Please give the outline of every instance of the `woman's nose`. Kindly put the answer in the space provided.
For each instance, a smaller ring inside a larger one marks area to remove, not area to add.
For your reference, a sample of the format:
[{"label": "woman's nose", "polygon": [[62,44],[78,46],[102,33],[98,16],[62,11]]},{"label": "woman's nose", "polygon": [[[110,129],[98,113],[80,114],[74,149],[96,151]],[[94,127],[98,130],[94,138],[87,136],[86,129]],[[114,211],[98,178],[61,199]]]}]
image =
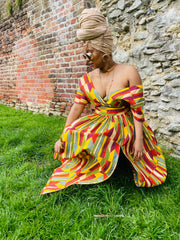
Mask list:
[{"label": "woman's nose", "polygon": [[90,64],[90,60],[88,58],[86,61],[86,65],[89,65]]}]

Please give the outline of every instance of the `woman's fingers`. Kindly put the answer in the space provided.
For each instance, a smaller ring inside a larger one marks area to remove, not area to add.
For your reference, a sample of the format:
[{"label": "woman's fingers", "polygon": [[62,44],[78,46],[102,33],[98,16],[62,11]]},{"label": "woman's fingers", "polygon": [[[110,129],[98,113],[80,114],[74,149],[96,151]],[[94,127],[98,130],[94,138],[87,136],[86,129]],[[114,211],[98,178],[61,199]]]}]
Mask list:
[{"label": "woman's fingers", "polygon": [[133,160],[136,160],[137,158],[137,152],[135,150],[134,153]]},{"label": "woman's fingers", "polygon": [[61,143],[59,139],[55,144],[54,149],[56,153],[59,153],[61,145]]},{"label": "woman's fingers", "polygon": [[134,142],[133,146],[132,147],[131,154],[133,155],[133,159],[134,161],[137,160],[141,160],[143,158],[144,154],[144,148],[141,143],[140,145],[138,142]]},{"label": "woman's fingers", "polygon": [[132,153],[130,154],[134,154],[135,151],[134,146],[135,145],[133,145],[130,152]]},{"label": "woman's fingers", "polygon": [[141,159],[142,157],[142,152],[138,152],[138,159]]},{"label": "woman's fingers", "polygon": [[141,151],[137,152],[134,152],[133,160],[138,160],[142,159],[143,155],[144,157],[144,152],[139,152]]}]

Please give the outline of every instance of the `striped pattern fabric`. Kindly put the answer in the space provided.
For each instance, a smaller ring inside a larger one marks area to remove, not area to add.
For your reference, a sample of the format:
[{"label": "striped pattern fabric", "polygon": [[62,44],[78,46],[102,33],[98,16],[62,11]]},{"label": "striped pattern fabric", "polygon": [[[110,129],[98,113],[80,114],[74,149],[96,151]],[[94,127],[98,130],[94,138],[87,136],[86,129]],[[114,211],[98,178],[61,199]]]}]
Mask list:
[{"label": "striped pattern fabric", "polygon": [[[82,117],[66,126],[61,136],[62,145],[60,150],[60,154],[54,158],[62,161],[62,165],[56,169],[40,194],[45,194],[60,190],[74,184],[92,184],[99,183],[109,178],[112,174],[116,167],[121,148],[124,153],[131,163],[134,171],[134,180],[137,187],[151,187],[161,184],[165,181],[167,173],[165,161],[160,148],[157,144],[156,139],[153,132],[144,119],[143,110],[143,90],[142,85],[133,86],[115,91],[102,99],[96,90],[87,72],[80,80],[78,90],[74,102],[80,104],[86,104],[89,102],[95,106],[95,112],[87,116]],[[133,118],[139,121],[143,122],[144,146],[145,153],[142,159],[138,161],[133,161],[133,156],[131,153],[133,143],[135,138],[134,133],[135,132]]]}]

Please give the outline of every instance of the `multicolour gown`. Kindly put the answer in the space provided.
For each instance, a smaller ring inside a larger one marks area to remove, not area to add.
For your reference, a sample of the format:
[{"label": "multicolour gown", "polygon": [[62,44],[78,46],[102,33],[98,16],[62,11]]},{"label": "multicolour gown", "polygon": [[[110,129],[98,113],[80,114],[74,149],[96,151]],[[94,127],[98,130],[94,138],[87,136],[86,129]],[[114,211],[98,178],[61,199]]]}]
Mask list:
[{"label": "multicolour gown", "polygon": [[[167,173],[165,161],[160,148],[157,144],[156,139],[153,132],[144,119],[143,110],[143,90],[142,85],[133,86],[117,90],[112,92],[103,99],[96,90],[87,72],[79,81],[79,87],[74,102],[80,104],[86,104],[89,102],[95,106],[95,112],[89,115],[82,117],[66,126],[60,138],[62,143],[58,159],[62,162],[61,166],[55,169],[47,184],[41,192],[41,194],[49,193],[63,189],[74,184],[92,184],[99,183],[109,178],[115,170],[121,149],[132,165],[134,176],[134,180],[137,187],[151,187],[161,184],[165,181]],[[142,159],[137,161],[133,160],[132,148],[135,137],[135,132],[133,118],[139,121],[143,122],[143,127],[144,147],[145,153]]]}]

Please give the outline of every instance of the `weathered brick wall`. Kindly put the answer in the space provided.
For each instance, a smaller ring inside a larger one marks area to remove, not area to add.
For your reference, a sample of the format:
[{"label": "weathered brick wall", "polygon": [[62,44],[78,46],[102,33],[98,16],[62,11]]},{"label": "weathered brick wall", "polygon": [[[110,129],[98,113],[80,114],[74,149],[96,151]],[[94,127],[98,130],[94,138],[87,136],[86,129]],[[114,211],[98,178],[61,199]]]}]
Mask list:
[{"label": "weathered brick wall", "polygon": [[84,61],[82,57],[82,48],[81,43],[76,41],[77,17],[84,7],[92,7],[92,1],[82,0],[46,0],[42,1],[38,0],[31,0],[27,1],[22,1],[22,9],[18,10],[14,1],[11,1],[14,12],[12,16],[8,16],[6,1],[2,2],[0,6],[2,12],[0,26],[0,73],[0,101],[6,104],[20,108],[28,109],[37,112],[43,112],[47,114],[67,115],[74,98],[78,83],[78,80],[87,69]]},{"label": "weathered brick wall", "polygon": [[0,7],[1,11],[1,15],[0,34],[0,98],[2,102],[9,103],[15,101],[19,102],[19,99],[17,99],[16,88],[16,81],[17,77],[16,68],[16,55],[14,50],[15,42],[19,39],[23,38],[24,32],[29,26],[28,20],[27,19],[27,15],[26,11],[20,11],[22,12],[17,11],[15,12],[16,16],[13,18],[8,17],[6,1],[2,1]]}]

